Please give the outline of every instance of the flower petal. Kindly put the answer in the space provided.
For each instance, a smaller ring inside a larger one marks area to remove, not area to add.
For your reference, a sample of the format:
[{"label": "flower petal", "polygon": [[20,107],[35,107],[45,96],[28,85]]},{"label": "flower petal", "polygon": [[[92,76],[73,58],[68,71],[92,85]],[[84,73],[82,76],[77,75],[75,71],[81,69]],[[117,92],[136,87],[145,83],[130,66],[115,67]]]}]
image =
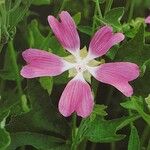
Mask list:
[{"label": "flower petal", "polygon": [[65,88],[61,96],[59,103],[59,109],[60,113],[66,117],[71,115],[73,112],[77,112],[78,115],[84,118],[90,115],[93,109],[93,107],[94,103],[92,94],[89,84],[85,82],[84,78],[83,80],[75,77],[75,78],[70,81]]},{"label": "flower petal", "polygon": [[128,81],[131,81],[135,79],[139,76],[139,68],[136,64],[127,62],[117,62],[113,63],[109,63],[100,65],[99,67],[95,67],[95,69],[91,70],[90,71],[93,76],[98,80],[104,83],[109,84],[115,87],[120,91],[126,96],[128,97],[132,95],[133,94],[133,90],[131,86],[129,85]]},{"label": "flower petal", "polygon": [[108,26],[103,26],[105,27],[100,28],[95,34],[90,43],[89,48],[89,54],[91,58],[94,58],[99,57],[107,53],[107,52],[113,45],[117,44],[123,40],[124,39],[124,35],[121,33],[117,33],[113,34],[112,28]]},{"label": "flower petal", "polygon": [[145,19],[145,23],[150,24],[150,16],[149,16]]},{"label": "flower petal", "polygon": [[65,61],[59,57],[53,54],[42,50],[32,49],[26,49],[22,54],[22,55],[24,59],[27,63],[27,65],[23,67],[21,71],[21,75],[26,78],[31,78],[45,76],[53,76],[58,75],[65,71],[66,70],[65,65]]},{"label": "flower petal", "polygon": [[78,50],[79,52],[80,46],[80,41],[79,37],[74,20],[72,18],[68,12],[66,11],[62,11],[60,15],[59,14],[61,22],[59,22],[56,18],[52,16],[48,16],[48,20],[49,24],[53,31],[55,35],[64,48],[68,50],[69,52],[73,54],[77,52]]}]

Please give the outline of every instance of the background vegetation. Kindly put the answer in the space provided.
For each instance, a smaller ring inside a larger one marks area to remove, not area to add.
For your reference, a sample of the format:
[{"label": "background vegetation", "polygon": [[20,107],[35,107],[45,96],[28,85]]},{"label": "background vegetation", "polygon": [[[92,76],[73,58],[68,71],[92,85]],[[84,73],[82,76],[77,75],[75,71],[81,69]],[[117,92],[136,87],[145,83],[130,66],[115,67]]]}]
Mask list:
[{"label": "background vegetation", "polygon": [[[144,23],[144,18],[150,14],[150,0],[0,0],[0,149],[3,150],[58,150],[76,149],[97,150],[101,149],[112,150],[150,150],[150,97],[147,97],[150,93],[150,26]],[[115,31],[123,32],[126,37],[125,41],[119,46],[113,47],[104,58],[107,62],[118,61],[128,61],[133,62],[139,65],[141,69],[141,76],[131,84],[134,86],[134,96],[130,98],[126,98],[122,94],[112,87],[98,82],[93,79],[91,84],[95,96],[95,100],[97,104],[91,116],[86,119],[77,118],[77,126],[72,129],[73,118],[65,118],[58,112],[57,105],[61,94],[67,82],[70,80],[67,73],[57,77],[46,77],[29,80],[23,79],[20,75],[20,70],[24,63],[21,54],[25,49],[31,47],[51,51],[60,56],[66,56],[67,53],[61,47],[52,33],[47,21],[47,15],[52,15],[57,16],[63,10],[67,10],[73,17],[77,25],[81,40],[81,47],[87,46],[94,32],[101,26],[105,24],[111,25]]]}]

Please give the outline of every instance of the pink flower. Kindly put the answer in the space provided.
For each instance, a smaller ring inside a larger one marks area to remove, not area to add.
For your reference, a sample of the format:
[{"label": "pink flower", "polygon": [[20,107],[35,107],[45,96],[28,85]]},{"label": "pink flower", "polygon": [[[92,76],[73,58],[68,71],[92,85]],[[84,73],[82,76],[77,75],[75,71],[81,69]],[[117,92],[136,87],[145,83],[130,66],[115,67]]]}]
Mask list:
[{"label": "pink flower", "polygon": [[96,79],[104,83],[109,84],[113,86],[123,93],[127,98],[133,94],[133,90],[128,82],[136,79],[139,75],[139,69],[137,65],[129,62],[119,62],[109,63],[98,65],[91,66],[92,62],[96,62],[95,58],[99,57],[107,53],[108,50],[114,45],[120,43],[124,39],[124,35],[121,33],[113,33],[112,28],[108,26],[103,27],[98,30],[92,39],[89,46],[89,51],[85,57],[81,57],[80,50],[80,41],[76,26],[73,20],[67,11],[63,11],[60,15],[60,23],[56,18],[52,16],[48,16],[48,20],[49,24],[53,31],[55,35],[63,47],[72,54],[75,59],[72,63],[62,58],[53,54],[42,50],[32,49],[32,48],[25,50],[22,54],[24,59],[27,63],[27,65],[23,67],[21,71],[21,75],[26,78],[32,78],[44,76],[55,76],[60,74],[69,69],[74,69],[76,73],[73,79],[68,83],[63,92],[60,99],[59,104],[59,110],[61,114],[65,116],[70,116],[74,111],[78,115],[84,118],[90,115],[93,109],[94,103],[93,96],[89,85],[85,79],[85,72],[87,72],[94,76]]},{"label": "pink flower", "polygon": [[150,24],[150,15],[145,19],[145,23]]}]

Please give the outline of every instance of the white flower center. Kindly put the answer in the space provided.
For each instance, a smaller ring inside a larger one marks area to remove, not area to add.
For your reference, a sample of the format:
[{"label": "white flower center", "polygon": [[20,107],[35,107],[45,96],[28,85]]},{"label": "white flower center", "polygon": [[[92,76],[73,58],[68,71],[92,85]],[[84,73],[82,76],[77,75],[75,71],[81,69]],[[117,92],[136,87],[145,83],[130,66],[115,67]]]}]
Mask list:
[{"label": "white flower center", "polygon": [[77,60],[77,64],[76,62],[75,68],[78,73],[82,73],[87,70],[87,61],[84,59],[81,58]]}]

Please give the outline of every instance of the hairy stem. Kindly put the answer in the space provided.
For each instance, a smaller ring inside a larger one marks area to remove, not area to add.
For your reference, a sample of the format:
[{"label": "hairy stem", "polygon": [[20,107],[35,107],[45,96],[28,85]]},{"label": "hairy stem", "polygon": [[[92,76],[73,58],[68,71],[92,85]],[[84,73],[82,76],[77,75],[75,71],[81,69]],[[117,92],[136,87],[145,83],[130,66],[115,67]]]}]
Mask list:
[{"label": "hairy stem", "polygon": [[75,113],[74,113],[72,117],[72,141],[71,150],[76,150],[77,146],[75,141],[76,137],[76,125],[77,117]]},{"label": "hairy stem", "polygon": [[95,7],[93,19],[92,31],[92,35],[94,33],[96,24],[96,20],[97,10],[97,6],[95,4]]},{"label": "hairy stem", "polygon": [[99,0],[96,0],[96,4],[98,13],[100,18],[102,18],[102,16],[101,9],[99,4]]},{"label": "hairy stem", "polygon": [[59,14],[65,7],[65,3],[66,5],[67,0],[63,0],[63,1],[59,10]]},{"label": "hairy stem", "polygon": [[105,14],[109,11],[110,11],[111,8],[113,3],[113,0],[107,0],[106,2],[105,13],[103,14]]},{"label": "hairy stem", "polygon": [[135,0],[131,0],[129,13],[128,20],[128,21],[132,21],[131,20],[133,16],[134,8],[135,4]]},{"label": "hairy stem", "polygon": [[141,144],[142,146],[146,143],[145,142],[149,136],[150,134],[150,126],[149,125],[145,125],[147,126],[145,127],[141,136]]},{"label": "hairy stem", "polygon": [[22,93],[21,80],[19,72],[19,69],[17,64],[15,51],[13,46],[13,42],[11,41],[9,41],[8,45],[8,49],[10,53],[12,61],[12,65],[13,65],[15,70],[14,70],[16,74],[17,80],[16,81],[19,94],[21,96],[23,92]]},{"label": "hairy stem", "polygon": [[12,66],[14,67],[14,71],[16,75],[16,82],[19,96],[22,103],[22,107],[23,111],[26,111],[24,112],[28,111],[27,106],[26,107],[25,102],[23,98],[22,99],[23,93],[22,86],[21,85],[21,81],[20,72],[17,64],[17,60],[15,50],[13,45],[13,41],[12,40],[8,42],[8,49],[10,53],[10,55],[12,62]]}]

